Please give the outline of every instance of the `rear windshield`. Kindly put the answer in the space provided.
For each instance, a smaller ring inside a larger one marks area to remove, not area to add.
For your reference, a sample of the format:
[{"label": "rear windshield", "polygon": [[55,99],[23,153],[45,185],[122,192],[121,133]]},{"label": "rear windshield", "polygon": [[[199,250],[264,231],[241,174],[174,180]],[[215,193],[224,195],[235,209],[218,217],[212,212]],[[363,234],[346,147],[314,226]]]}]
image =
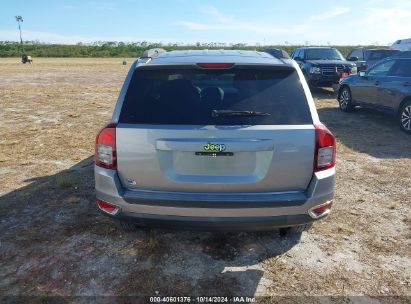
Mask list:
[{"label": "rear windshield", "polygon": [[[297,73],[292,69],[282,70],[246,69],[234,68],[230,69],[169,68],[165,69],[136,69],[133,76],[126,94],[119,120],[120,123],[141,124],[220,125],[259,125],[312,124],[312,119],[307,100]],[[215,111],[252,111],[265,114],[256,116],[240,115],[231,116],[227,115],[215,115]]]}]

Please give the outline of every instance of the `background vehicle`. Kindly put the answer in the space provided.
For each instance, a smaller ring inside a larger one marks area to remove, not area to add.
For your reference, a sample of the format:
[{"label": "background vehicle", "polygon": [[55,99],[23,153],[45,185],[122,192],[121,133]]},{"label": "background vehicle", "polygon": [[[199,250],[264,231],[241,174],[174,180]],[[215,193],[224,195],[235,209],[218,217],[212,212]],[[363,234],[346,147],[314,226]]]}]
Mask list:
[{"label": "background vehicle", "polygon": [[411,37],[410,39],[406,39],[398,40],[392,44],[391,48],[396,50],[405,51],[411,51]]},{"label": "background vehicle", "polygon": [[377,109],[396,116],[401,129],[411,135],[411,56],[408,57],[390,58],[378,63],[373,67],[366,71],[362,71],[357,75],[348,77],[341,80],[338,97],[340,109],[346,112],[352,111],[356,105]]},{"label": "background vehicle", "polygon": [[298,65],[292,60],[275,58],[267,53],[247,51],[202,50],[198,51],[148,52],[132,65],[121,92],[110,124],[101,131],[96,139],[95,176],[98,205],[103,212],[118,221],[122,227],[133,228],[135,221],[141,225],[168,225],[210,230],[267,230],[277,227],[297,226],[301,228],[315,220],[326,216],[330,211],[333,195],[335,164],[335,139],[329,130],[320,123],[312,97]]},{"label": "background vehicle", "polygon": [[298,48],[292,53],[292,57],[300,66],[307,81],[310,86],[318,87],[323,86],[331,87],[334,84],[338,84],[339,80],[345,76],[357,73],[357,68],[355,64],[347,61],[344,58],[337,49],[328,47],[307,47],[305,48]]},{"label": "background vehicle", "polygon": [[391,57],[395,55],[400,52],[399,50],[387,49],[371,49],[359,48],[355,48],[347,55],[347,60],[353,62],[357,65],[357,72],[361,71],[365,71],[369,67],[371,67],[378,62],[386,58]]},{"label": "background vehicle", "polygon": [[281,49],[275,48],[269,48],[262,51],[268,53],[277,58],[281,58],[288,59],[290,58],[287,52]]},{"label": "background vehicle", "polygon": [[24,64],[27,63],[31,64],[33,62],[32,57],[32,56],[27,55],[23,54],[21,58],[21,62]]}]

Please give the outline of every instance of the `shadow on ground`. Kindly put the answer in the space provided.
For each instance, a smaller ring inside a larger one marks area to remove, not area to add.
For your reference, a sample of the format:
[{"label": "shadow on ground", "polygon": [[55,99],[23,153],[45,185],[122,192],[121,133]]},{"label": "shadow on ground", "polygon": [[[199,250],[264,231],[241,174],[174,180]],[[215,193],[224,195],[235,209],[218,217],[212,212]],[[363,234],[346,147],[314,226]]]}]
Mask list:
[{"label": "shadow on ground", "polygon": [[125,233],[114,226],[110,220],[99,213],[96,208],[94,195],[93,158],[89,157],[69,169],[50,176],[39,177],[29,180],[30,184],[0,197],[1,216],[0,221],[1,236],[0,257],[0,295],[35,295],[39,296],[58,295],[62,296],[85,295],[89,296],[110,294],[121,295],[238,295],[253,296],[262,280],[263,272],[257,264],[269,258],[285,253],[298,243],[301,235],[279,237],[278,232],[241,234],[229,233],[221,234],[198,232],[155,230],[143,230],[133,233]]},{"label": "shadow on ground", "polygon": [[[321,120],[336,136],[338,142],[343,144],[348,148],[358,152],[365,153],[377,158],[385,159],[396,158],[411,158],[411,137],[400,130],[398,123],[395,117],[384,114],[374,110],[362,108],[356,108],[352,113],[345,113],[339,110],[337,100],[335,100],[335,106],[331,107],[322,107],[321,104],[317,104],[317,110]],[[321,103],[321,99],[335,99],[335,95],[330,91],[322,89],[313,90],[313,97]]]},{"label": "shadow on ground", "polygon": [[335,93],[333,88],[312,87],[311,87],[310,86],[310,90],[312,94],[315,99],[320,100],[328,99],[328,100],[337,98],[336,97],[336,93]]}]

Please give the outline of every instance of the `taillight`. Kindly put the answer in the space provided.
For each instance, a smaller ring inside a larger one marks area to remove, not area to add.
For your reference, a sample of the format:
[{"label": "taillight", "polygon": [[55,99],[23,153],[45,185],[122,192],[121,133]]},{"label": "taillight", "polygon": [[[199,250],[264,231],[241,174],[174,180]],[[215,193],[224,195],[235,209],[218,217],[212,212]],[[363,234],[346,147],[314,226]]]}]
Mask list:
[{"label": "taillight", "polygon": [[207,69],[229,69],[233,67],[234,65],[234,63],[201,63],[197,64],[199,67]]},{"label": "taillight", "polygon": [[98,134],[96,138],[95,149],[95,165],[109,169],[116,170],[117,166],[116,153],[116,124],[109,124],[101,130]]},{"label": "taillight", "polygon": [[97,203],[100,209],[103,211],[112,215],[114,215],[118,213],[119,209],[117,206],[113,205],[101,200],[97,200]]},{"label": "taillight", "polygon": [[314,168],[314,172],[316,172],[328,169],[334,167],[336,162],[336,143],[335,138],[331,131],[322,124],[315,124],[315,141],[316,141],[315,145]]}]

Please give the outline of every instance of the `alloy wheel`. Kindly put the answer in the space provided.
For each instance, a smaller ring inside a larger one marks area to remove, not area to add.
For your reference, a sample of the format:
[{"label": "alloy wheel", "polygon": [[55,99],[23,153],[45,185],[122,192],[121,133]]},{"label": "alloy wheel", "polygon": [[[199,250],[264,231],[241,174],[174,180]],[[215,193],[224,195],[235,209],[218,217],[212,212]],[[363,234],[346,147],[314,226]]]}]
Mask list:
[{"label": "alloy wheel", "polygon": [[404,129],[408,131],[411,131],[411,105],[409,105],[404,108],[402,113],[401,114],[401,123]]},{"label": "alloy wheel", "polygon": [[350,100],[350,96],[348,91],[347,90],[343,90],[341,94],[340,95],[340,107],[345,110],[348,106],[348,104]]}]

